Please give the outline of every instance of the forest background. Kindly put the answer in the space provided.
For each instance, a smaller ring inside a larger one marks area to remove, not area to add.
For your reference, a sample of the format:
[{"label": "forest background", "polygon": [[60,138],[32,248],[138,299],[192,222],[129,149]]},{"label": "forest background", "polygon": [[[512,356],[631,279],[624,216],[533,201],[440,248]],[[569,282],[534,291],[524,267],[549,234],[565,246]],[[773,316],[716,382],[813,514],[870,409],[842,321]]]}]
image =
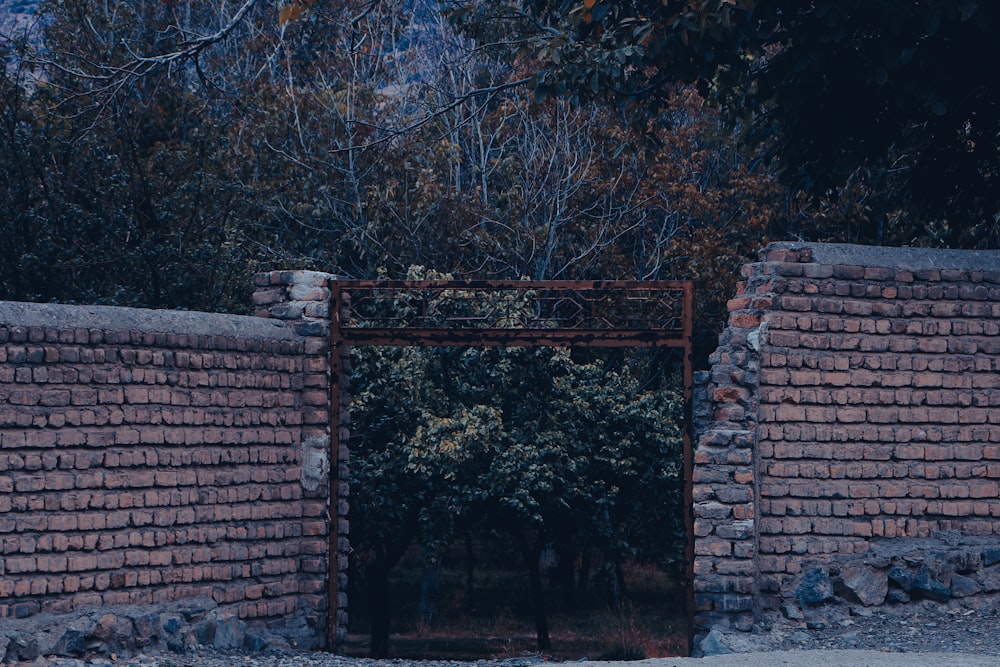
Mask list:
[{"label": "forest background", "polygon": [[[694,347],[700,365],[715,345],[742,264],[772,238],[982,248],[1000,246],[1000,99],[993,44],[1000,10],[989,2],[930,0],[908,2],[739,0],[492,2],[344,0],[178,2],[174,1],[6,0],[0,81],[0,299],[248,312],[252,273],[274,269],[315,269],[353,278],[447,275],[464,278],[701,280]],[[677,536],[680,440],[677,384],[656,357],[600,359],[578,354],[396,353],[358,357],[356,467],[354,515],[369,513],[353,534],[370,573],[393,567],[411,543],[444,544],[481,517],[509,527],[532,577],[554,525],[579,527],[572,538],[598,544],[610,564],[656,534]],[[505,488],[500,477],[468,477],[506,465],[523,484]],[[607,460],[578,449],[584,435],[602,444]],[[627,518],[644,514],[674,521],[650,528]],[[482,390],[502,385],[520,393],[516,402]],[[584,522],[566,520],[571,495]],[[387,489],[389,494],[365,498],[363,489]],[[454,386],[454,368],[470,381]]]}]

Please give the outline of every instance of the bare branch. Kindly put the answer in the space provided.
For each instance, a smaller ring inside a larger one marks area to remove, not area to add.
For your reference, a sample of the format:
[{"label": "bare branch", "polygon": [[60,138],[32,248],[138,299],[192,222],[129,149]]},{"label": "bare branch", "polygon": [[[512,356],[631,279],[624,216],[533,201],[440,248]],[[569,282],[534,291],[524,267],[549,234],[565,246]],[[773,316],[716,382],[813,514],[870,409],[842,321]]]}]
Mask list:
[{"label": "bare branch", "polygon": [[[459,107],[471,99],[482,96],[487,96],[487,102],[496,97],[499,93],[522,86],[529,82],[530,78],[523,78],[514,81],[485,88],[476,89],[458,97],[446,106],[437,109],[414,122],[401,128],[385,128],[361,121],[353,121],[359,125],[372,129],[386,131],[387,135],[366,143],[347,147],[329,149],[328,153],[332,155],[357,150],[363,150],[383,144],[422,127],[449,112]],[[468,116],[459,125],[465,124],[472,116]]]},{"label": "bare branch", "polygon": [[225,39],[239,26],[253,8],[261,0],[246,0],[225,26],[212,34],[199,37],[182,43],[181,48],[174,51],[154,56],[135,56],[138,62],[158,66],[168,64],[193,57],[208,47]]}]

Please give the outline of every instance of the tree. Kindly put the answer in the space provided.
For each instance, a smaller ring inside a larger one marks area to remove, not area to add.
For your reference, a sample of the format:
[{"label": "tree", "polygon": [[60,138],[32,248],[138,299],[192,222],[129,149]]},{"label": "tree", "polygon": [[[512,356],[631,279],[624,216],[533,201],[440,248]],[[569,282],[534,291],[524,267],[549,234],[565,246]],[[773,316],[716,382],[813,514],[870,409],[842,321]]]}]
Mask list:
[{"label": "tree", "polygon": [[[631,128],[614,108],[599,102],[575,105],[562,98],[536,103],[522,85],[535,67],[502,32],[474,40],[455,32],[439,13],[440,2],[293,3],[282,11],[250,1],[198,6],[143,1],[123,8],[89,0],[44,3],[45,48],[11,62],[45,69],[47,85],[31,87],[20,80],[7,86],[20,123],[8,146],[17,177],[8,182],[11,239],[4,298],[70,300],[240,310],[248,274],[258,267],[316,268],[354,277],[373,277],[380,266],[397,279],[414,263],[444,267],[466,277],[604,279],[707,277],[713,280],[726,275],[789,210],[767,173],[753,174],[712,110],[703,110],[689,88],[667,100],[663,123]],[[649,136],[659,148],[647,158],[631,149]],[[721,262],[708,256],[721,248],[728,253]]]},{"label": "tree", "polygon": [[253,269],[251,237],[255,226],[239,224],[254,217],[249,199],[230,175],[225,125],[207,100],[192,93],[193,70],[167,76],[138,79],[130,88],[108,96],[100,63],[124,59],[123,37],[154,39],[163,3],[131,3],[128,8],[78,1],[43,4],[46,53],[60,58],[40,60],[29,44],[20,44],[3,83],[6,137],[0,152],[10,167],[0,188],[5,203],[3,264],[0,268],[0,296],[11,299],[76,301],[233,311],[248,297],[243,277]]},{"label": "tree", "polygon": [[387,574],[414,540],[420,540],[427,558],[435,558],[463,527],[480,522],[513,535],[520,549],[531,592],[539,650],[550,648],[540,558],[546,545],[583,541],[602,550],[612,562],[619,562],[647,541],[677,553],[684,539],[680,507],[682,398],[667,382],[644,388],[638,366],[611,364],[598,359],[575,359],[569,350],[513,348],[364,348],[352,352],[352,541],[369,586],[372,621],[372,654],[383,657],[388,649],[390,597]]},{"label": "tree", "polygon": [[524,7],[534,18],[534,42],[545,65],[533,82],[540,95],[555,93],[581,97],[610,93],[635,101],[653,115],[678,82],[697,83],[705,94],[722,103],[732,117],[748,124],[746,137],[763,150],[762,158],[776,160],[786,182],[815,196],[843,202],[864,201],[853,213],[866,216],[843,240],[995,247],[1000,243],[1000,81],[983,75],[978,64],[991,61],[1000,8],[987,0],[919,0],[907,3],[860,0],[822,0],[806,3],[778,0],[726,0],[616,3],[609,0],[570,2],[524,1]]}]

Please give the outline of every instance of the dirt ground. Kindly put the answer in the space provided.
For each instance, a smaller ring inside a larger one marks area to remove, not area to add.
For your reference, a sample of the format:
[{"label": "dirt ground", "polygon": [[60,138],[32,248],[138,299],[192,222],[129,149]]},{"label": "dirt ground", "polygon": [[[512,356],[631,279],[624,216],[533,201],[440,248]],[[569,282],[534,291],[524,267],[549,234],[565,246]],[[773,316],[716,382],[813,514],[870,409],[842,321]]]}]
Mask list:
[{"label": "dirt ground", "polygon": [[671,658],[643,661],[652,667],[1000,667],[1000,597],[985,596],[977,599],[955,600],[945,604],[926,601],[902,605],[890,605],[869,609],[847,605],[826,607],[817,614],[794,620],[776,619],[768,629],[752,634],[722,634],[720,644],[735,653],[700,658]]},{"label": "dirt ground", "polygon": [[702,658],[664,658],[625,663],[595,662],[563,663],[577,667],[881,667],[996,667],[1000,662],[996,656],[947,653],[892,653],[868,650],[807,650],[709,656]]}]

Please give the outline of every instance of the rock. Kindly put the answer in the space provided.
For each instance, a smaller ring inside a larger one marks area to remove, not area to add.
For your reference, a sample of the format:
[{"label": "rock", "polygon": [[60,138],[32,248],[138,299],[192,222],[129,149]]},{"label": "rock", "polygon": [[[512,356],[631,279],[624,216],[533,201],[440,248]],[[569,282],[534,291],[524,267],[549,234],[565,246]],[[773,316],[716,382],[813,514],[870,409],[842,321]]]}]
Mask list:
[{"label": "rock", "polygon": [[159,637],[161,629],[160,622],[160,618],[158,614],[145,614],[134,619],[133,621],[135,628],[137,644],[141,646],[147,645],[156,641]]},{"label": "rock", "polygon": [[107,612],[99,619],[91,632],[91,636],[103,643],[110,648],[115,648],[126,645],[131,641],[134,635],[133,625],[130,620]]},{"label": "rock", "polygon": [[951,581],[951,595],[956,598],[968,597],[982,592],[983,588],[974,580],[968,577],[958,574],[953,574]]},{"label": "rock", "polygon": [[982,586],[984,591],[989,592],[993,592],[1000,591],[1000,565],[982,570],[978,575],[979,582]]},{"label": "rock", "polygon": [[707,656],[729,654],[734,652],[723,642],[724,638],[723,633],[717,629],[712,629],[701,641],[698,645],[697,650],[701,657]]},{"label": "rock", "polygon": [[166,646],[169,651],[180,654],[185,653],[186,649],[184,641],[178,636],[171,636],[166,639]]},{"label": "rock", "polygon": [[846,612],[843,608],[830,606],[804,608],[803,613],[805,620],[807,629],[821,630],[834,627],[848,620]]},{"label": "rock", "polygon": [[169,634],[173,634],[179,631],[182,625],[182,621],[180,617],[175,615],[162,615],[160,619],[162,629]]},{"label": "rock", "polygon": [[269,645],[266,640],[259,634],[251,632],[247,632],[244,640],[243,647],[245,650],[256,653],[261,651]]},{"label": "rock", "polygon": [[1000,563],[1000,547],[992,547],[984,550],[982,556],[983,565],[987,567]]},{"label": "rock", "polygon": [[928,567],[924,566],[919,570],[914,578],[910,592],[912,598],[932,600],[938,602],[947,602],[951,597],[951,589],[935,578]]},{"label": "rock", "polygon": [[38,642],[36,636],[28,636],[18,635],[13,637],[10,645],[7,650],[6,660],[11,660],[13,656],[16,661],[31,661],[40,656],[38,648]]},{"label": "rock", "polygon": [[214,639],[214,648],[222,650],[236,650],[243,646],[246,636],[246,624],[240,620],[235,616],[228,616],[219,619],[216,624]]},{"label": "rock", "polygon": [[887,594],[886,602],[890,603],[903,604],[910,602],[910,597],[908,593],[902,590],[894,588],[890,588]]},{"label": "rock", "polygon": [[786,603],[781,606],[781,611],[785,617],[790,620],[802,620],[804,617],[803,613],[797,605],[790,603]]},{"label": "rock", "polygon": [[69,655],[82,656],[86,653],[87,649],[86,640],[86,633],[78,629],[70,628],[64,631],[57,642],[47,653],[63,656]]},{"label": "rock", "polygon": [[24,602],[13,605],[13,618],[27,618],[39,612],[39,604],[36,602]]},{"label": "rock", "polygon": [[860,638],[859,632],[853,631],[840,635],[839,640],[844,643],[848,646],[856,646]]},{"label": "rock", "polygon": [[888,578],[885,572],[862,566],[849,568],[843,571],[834,584],[834,590],[837,595],[849,602],[866,606],[876,606],[884,603],[888,590]]},{"label": "rock", "polygon": [[178,610],[184,617],[189,622],[204,616],[207,612],[217,607],[217,604],[209,598],[194,598],[185,601],[184,606]]},{"label": "rock", "polygon": [[867,560],[866,564],[878,570],[885,570],[891,566],[891,560],[885,556],[874,556]]},{"label": "rock", "polygon": [[216,623],[212,620],[205,619],[194,626],[190,634],[194,644],[207,646],[214,642],[216,627]]},{"label": "rock", "polygon": [[60,655],[82,655],[92,648],[89,644],[96,622],[94,616],[88,614],[72,619],[63,633],[53,653]]},{"label": "rock", "polygon": [[865,607],[852,606],[849,611],[851,615],[863,618],[872,618],[874,615],[873,611]]},{"label": "rock", "polygon": [[913,583],[914,575],[907,569],[896,566],[889,570],[887,576],[888,580],[907,593],[911,590]]},{"label": "rock", "polygon": [[819,605],[833,598],[833,587],[829,576],[825,570],[817,567],[806,573],[796,588],[795,593],[798,598],[802,607]]}]

